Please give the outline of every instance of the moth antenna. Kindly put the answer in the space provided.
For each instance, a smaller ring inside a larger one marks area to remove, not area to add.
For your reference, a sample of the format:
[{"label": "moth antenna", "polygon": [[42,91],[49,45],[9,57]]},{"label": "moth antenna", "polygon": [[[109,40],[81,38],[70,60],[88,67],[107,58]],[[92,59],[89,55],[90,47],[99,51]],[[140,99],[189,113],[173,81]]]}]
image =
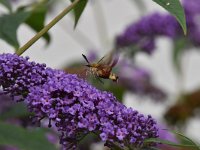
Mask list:
[{"label": "moth antenna", "polygon": [[82,55],[84,59],[85,59],[88,64],[90,64],[90,63],[87,58],[83,53]]},{"label": "moth antenna", "polygon": [[105,57],[105,56],[101,58],[97,63],[98,65]]}]

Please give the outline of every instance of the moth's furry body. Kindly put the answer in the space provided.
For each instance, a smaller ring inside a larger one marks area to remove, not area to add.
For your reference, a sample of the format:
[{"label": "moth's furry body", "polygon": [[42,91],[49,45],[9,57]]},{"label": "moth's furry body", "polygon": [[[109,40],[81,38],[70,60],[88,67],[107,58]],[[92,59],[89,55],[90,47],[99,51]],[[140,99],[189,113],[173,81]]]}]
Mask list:
[{"label": "moth's furry body", "polygon": [[[102,78],[105,79],[109,79],[115,82],[118,80],[118,76],[115,74],[111,72],[113,67],[116,65],[117,61],[118,60],[114,60],[111,64],[104,63],[103,59],[104,57],[101,59],[96,63],[91,63],[93,64],[89,63],[89,62],[86,56],[82,54],[82,55],[84,58],[88,63],[86,66],[89,67],[89,72],[90,72],[96,77]],[[111,60],[108,61],[111,62]]]}]

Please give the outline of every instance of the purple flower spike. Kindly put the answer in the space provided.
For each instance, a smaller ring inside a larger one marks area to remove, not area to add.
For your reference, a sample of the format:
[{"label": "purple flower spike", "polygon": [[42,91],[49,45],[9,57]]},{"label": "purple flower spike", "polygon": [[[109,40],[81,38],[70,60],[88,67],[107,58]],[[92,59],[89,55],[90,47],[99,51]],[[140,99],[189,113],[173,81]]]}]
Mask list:
[{"label": "purple flower spike", "polygon": [[[66,74],[65,72],[48,68],[43,65],[37,64],[32,62],[28,62],[27,58],[20,57],[16,55],[8,54],[0,54],[0,83],[5,92],[9,93],[12,97],[21,96],[27,105],[30,111],[35,113],[35,118],[39,123],[42,118],[49,118],[49,125],[54,124],[61,135],[60,142],[63,145],[64,149],[76,149],[76,145],[84,136],[90,132],[92,132],[100,137],[104,141],[106,145],[111,147],[114,143],[124,147],[130,146],[137,147],[142,147],[145,139],[150,138],[154,138],[158,136],[158,130],[156,126],[156,123],[151,116],[146,117],[131,108],[129,108],[118,102],[114,96],[110,92],[101,91],[90,85],[85,81],[72,74]],[[25,90],[26,94],[22,94]],[[18,85],[16,89],[16,84]]]},{"label": "purple flower spike", "polygon": [[[179,38],[185,38],[185,36],[182,31],[181,27],[176,20],[172,15],[166,14],[155,13],[144,17],[138,21],[133,23],[126,28],[121,34],[116,37],[116,47],[119,48],[124,48],[128,47],[131,48],[135,48],[138,50],[140,50],[145,53],[150,54],[155,50],[155,44],[157,37],[162,36],[168,37],[169,38],[173,40]],[[183,4],[185,11],[188,34],[187,32],[187,38],[190,44],[192,44],[195,46],[200,46],[200,1],[198,0],[183,0]]]},{"label": "purple flower spike", "polygon": [[144,52],[151,54],[155,48],[155,41],[157,36],[167,36],[173,38],[175,38],[177,36],[177,32],[179,32],[180,31],[176,29],[180,27],[176,21],[173,16],[167,15],[162,15],[158,13],[156,13],[149,16],[144,17],[140,20],[138,22],[134,23],[127,27],[127,29],[120,35],[116,38],[116,47],[119,48],[127,47],[132,46],[142,50]]}]

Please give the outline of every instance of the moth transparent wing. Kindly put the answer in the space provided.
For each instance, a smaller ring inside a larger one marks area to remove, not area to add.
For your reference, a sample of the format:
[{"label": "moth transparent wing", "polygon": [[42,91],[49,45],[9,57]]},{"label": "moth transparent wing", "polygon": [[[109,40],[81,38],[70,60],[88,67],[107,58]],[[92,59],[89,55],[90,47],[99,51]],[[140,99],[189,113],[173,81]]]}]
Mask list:
[{"label": "moth transparent wing", "polygon": [[99,65],[103,67],[103,66],[107,66],[114,67],[117,63],[119,59],[119,57],[118,53],[113,50],[110,52],[110,53],[101,58],[98,62]]},{"label": "moth transparent wing", "polygon": [[112,58],[112,60],[110,64],[108,65],[112,67],[113,67],[117,64],[119,59],[119,55],[117,54],[115,54]]}]

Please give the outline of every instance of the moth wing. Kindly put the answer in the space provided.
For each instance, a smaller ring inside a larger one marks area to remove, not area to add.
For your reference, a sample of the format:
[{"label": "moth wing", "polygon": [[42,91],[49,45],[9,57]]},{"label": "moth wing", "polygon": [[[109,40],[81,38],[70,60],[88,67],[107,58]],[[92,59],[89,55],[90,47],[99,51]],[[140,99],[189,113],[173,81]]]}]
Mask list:
[{"label": "moth wing", "polygon": [[119,56],[113,49],[110,53],[101,58],[98,62],[99,65],[102,66],[107,66],[114,67],[117,63],[119,59]]}]

